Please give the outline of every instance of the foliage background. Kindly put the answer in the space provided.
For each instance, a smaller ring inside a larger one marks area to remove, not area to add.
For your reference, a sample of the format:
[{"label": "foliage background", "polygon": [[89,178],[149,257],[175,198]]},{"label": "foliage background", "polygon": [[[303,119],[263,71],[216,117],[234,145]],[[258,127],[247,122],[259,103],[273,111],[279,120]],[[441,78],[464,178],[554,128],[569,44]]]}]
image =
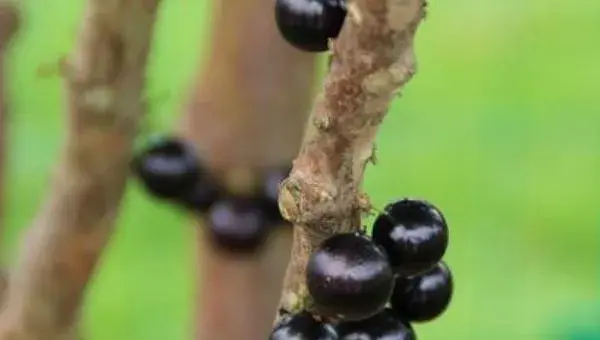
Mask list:
[{"label": "foliage background", "polygon": [[[454,271],[457,289],[452,307],[442,319],[418,327],[421,339],[464,339],[583,340],[600,339],[600,264],[599,260],[600,224],[600,103],[597,92],[600,87],[600,1],[513,0],[497,1],[456,0],[432,1],[428,18],[417,36],[419,72],[404,93],[403,99],[395,102],[379,139],[379,166],[369,168],[365,187],[379,206],[396,197],[408,195],[428,198],[443,209],[452,227],[451,245],[447,258]],[[148,199],[133,181],[128,191],[118,228],[89,293],[84,316],[84,330],[91,340],[173,340],[190,338],[193,297],[193,232],[182,212]],[[30,222],[43,196],[63,138],[62,88],[57,77],[40,77],[39,67],[46,68],[71,50],[83,1],[24,0],[26,25],[10,57],[10,88],[14,112],[10,118],[9,193],[4,253],[12,262],[22,229]],[[211,6],[208,1],[166,0],[162,10],[149,75],[152,119],[147,131],[168,131],[180,110],[196,64],[206,50]]]}]

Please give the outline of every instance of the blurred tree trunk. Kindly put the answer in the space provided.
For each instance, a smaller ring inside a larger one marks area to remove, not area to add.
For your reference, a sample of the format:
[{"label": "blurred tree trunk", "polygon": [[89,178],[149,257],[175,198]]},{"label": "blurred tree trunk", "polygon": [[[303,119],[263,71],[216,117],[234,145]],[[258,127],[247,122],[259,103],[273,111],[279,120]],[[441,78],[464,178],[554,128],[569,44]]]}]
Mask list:
[{"label": "blurred tree trunk", "polygon": [[11,270],[0,316],[0,340],[72,340],[76,338],[80,309],[88,283],[113,232],[129,172],[134,140],[146,109],[142,96],[145,85],[146,64],[160,0],[87,0],[77,40],[72,52],[62,66],[66,93],[66,137],[45,198],[22,241],[16,262]]},{"label": "blurred tree trunk", "polygon": [[[182,123],[183,134],[197,144],[210,168],[221,173],[256,173],[258,169],[267,166],[289,166],[298,151],[305,121],[309,112],[315,75],[316,58],[312,55],[300,52],[287,45],[280,36],[273,20],[273,0],[230,0],[213,2],[212,43],[207,61],[197,76],[197,83],[191,95],[190,105]],[[215,253],[204,238],[202,226],[198,227],[198,261],[199,271],[196,339],[227,340],[237,339],[252,340],[264,340],[270,330],[277,307],[283,275],[289,259],[292,235],[290,227],[279,228],[259,255],[241,258],[228,257]],[[246,181],[256,181],[251,175]]]}]

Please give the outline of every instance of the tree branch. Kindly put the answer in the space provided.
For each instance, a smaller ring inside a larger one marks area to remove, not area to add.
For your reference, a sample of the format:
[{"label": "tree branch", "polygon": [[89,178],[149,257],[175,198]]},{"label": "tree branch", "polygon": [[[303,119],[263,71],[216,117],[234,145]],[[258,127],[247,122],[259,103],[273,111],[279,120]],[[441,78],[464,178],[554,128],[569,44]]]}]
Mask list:
[{"label": "tree branch", "polygon": [[22,247],[18,263],[9,280],[9,292],[0,321],[0,339],[7,340],[61,339],[72,332],[86,285],[112,231],[128,173],[131,150],[138,123],[145,110],[141,97],[144,83],[146,61],[159,0],[88,0],[77,45],[66,68],[66,84],[69,112],[66,144],[47,199],[35,218]]},{"label": "tree branch", "polygon": [[[309,109],[315,77],[316,59],[314,55],[300,52],[291,47],[281,38],[274,22],[272,2],[268,0],[231,0],[213,2],[212,44],[206,64],[197,78],[199,83],[192,94],[192,102],[182,126],[185,134],[198,145],[203,157],[215,173],[223,173],[228,185],[233,189],[256,184],[256,177],[265,166],[288,166],[298,150]],[[207,242],[199,225],[198,246],[199,273],[197,339],[225,340],[236,339],[261,340],[267,337],[278,302],[277,293],[280,289],[291,246],[291,232],[289,226],[278,229],[260,254],[241,259],[220,254]],[[240,184],[235,174],[245,172],[253,174]]]},{"label": "tree branch", "polygon": [[348,16],[339,37],[333,44],[333,60],[321,94],[313,109],[300,152],[295,160],[292,172],[284,182],[280,194],[280,208],[285,217],[295,224],[292,258],[287,270],[282,294],[281,307],[290,311],[312,307],[305,283],[305,269],[309,255],[325,238],[335,233],[355,231],[359,229],[361,221],[361,213],[368,209],[368,201],[361,191],[364,169],[374,155],[374,141],[378,128],[385,116],[393,98],[415,72],[413,41],[417,28],[425,13],[425,0],[353,0],[348,3]]}]

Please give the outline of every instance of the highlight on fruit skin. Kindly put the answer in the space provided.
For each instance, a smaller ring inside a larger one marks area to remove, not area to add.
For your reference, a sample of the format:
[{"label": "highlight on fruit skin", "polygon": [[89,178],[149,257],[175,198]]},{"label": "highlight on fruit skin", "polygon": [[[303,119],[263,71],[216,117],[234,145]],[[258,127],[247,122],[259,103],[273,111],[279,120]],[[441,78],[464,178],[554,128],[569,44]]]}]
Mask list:
[{"label": "highlight on fruit skin", "polygon": [[312,315],[304,311],[296,314],[286,314],[282,315],[269,336],[268,340],[338,340],[339,338],[336,331],[333,326],[315,319]]},{"label": "highlight on fruit skin", "polygon": [[186,194],[198,181],[202,175],[202,171],[199,160],[193,147],[188,143],[182,139],[174,137],[157,138],[145,149],[133,158],[132,165],[132,169],[134,173],[140,180],[146,189],[153,195],[162,199],[174,199]]},{"label": "highlight on fruit skin", "polygon": [[425,273],[407,277],[398,277],[395,283],[395,287],[390,301],[393,311],[406,320],[413,322],[426,322],[435,319],[443,314],[448,307],[452,299],[454,287],[453,277],[450,269],[445,262],[441,261],[436,265]]},{"label": "highlight on fruit skin", "polygon": [[364,320],[349,322],[342,322],[336,327],[340,340],[417,340],[416,335],[410,324],[402,320],[398,317],[389,309],[388,308],[376,315]]},{"label": "highlight on fruit skin", "polygon": [[332,318],[346,320],[358,320],[370,317],[383,310],[391,295],[394,282],[393,273],[385,252],[372,242],[369,238],[358,233],[335,234],[324,241],[311,255],[308,261],[306,273],[306,280],[308,291],[314,303],[315,311],[320,315]]},{"label": "highlight on fruit skin", "polygon": [[427,270],[433,266],[442,259],[448,247],[449,237],[448,227],[445,219],[440,210],[428,201],[407,198],[390,203],[384,208],[384,212],[378,215],[373,224],[372,237],[375,243],[379,244],[386,252],[396,273],[402,275],[413,275]]},{"label": "highlight on fruit skin", "polygon": [[281,36],[290,44],[296,48],[308,52],[321,52],[328,51],[329,39],[337,37],[343,25],[347,12],[345,0],[276,0],[275,7],[275,20]]}]

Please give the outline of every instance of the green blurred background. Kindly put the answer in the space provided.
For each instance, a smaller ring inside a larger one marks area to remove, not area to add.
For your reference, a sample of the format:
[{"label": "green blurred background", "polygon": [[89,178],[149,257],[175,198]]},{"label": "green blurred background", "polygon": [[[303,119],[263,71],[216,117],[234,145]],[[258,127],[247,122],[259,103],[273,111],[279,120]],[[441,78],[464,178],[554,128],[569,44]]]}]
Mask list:
[{"label": "green blurred background", "polygon": [[[443,209],[453,230],[447,260],[453,268],[456,282],[455,301],[445,316],[435,322],[417,327],[421,340],[464,339],[583,340],[600,339],[600,94],[600,1],[516,0],[494,1],[432,1],[428,18],[420,29],[416,44],[420,73],[408,86],[402,99],[395,102],[379,138],[379,165],[367,171],[366,188],[380,207],[393,198],[407,195],[427,198]],[[189,338],[192,325],[194,243],[191,231],[182,212],[146,199],[137,185],[130,185],[119,225],[88,296],[83,325],[85,334],[92,340],[173,340]],[[13,112],[10,118],[9,193],[6,221],[8,228],[3,251],[12,262],[23,227],[27,227],[44,194],[64,133],[60,79],[39,77],[37,68],[54,62],[70,51],[77,29],[83,0],[24,0],[26,25],[11,54],[10,85]],[[149,94],[168,94],[167,100],[151,106],[152,125],[168,130],[172,125],[196,66],[207,46],[210,3],[206,1],[164,0],[149,75]]]}]

